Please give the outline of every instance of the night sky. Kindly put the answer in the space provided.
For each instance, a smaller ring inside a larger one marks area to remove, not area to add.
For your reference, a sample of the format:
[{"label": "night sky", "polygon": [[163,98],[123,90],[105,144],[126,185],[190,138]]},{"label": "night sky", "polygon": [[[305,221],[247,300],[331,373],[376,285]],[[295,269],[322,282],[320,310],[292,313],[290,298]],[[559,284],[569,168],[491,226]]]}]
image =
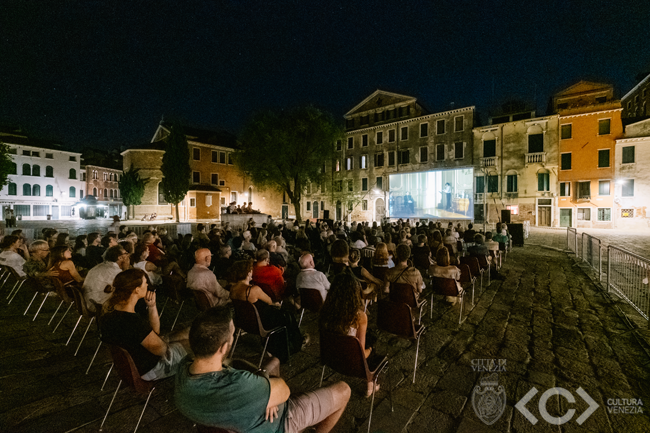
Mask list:
[{"label": "night sky", "polygon": [[264,1],[62,1],[4,1],[0,7],[0,124],[19,125],[34,136],[59,140],[75,150],[85,146],[112,148],[149,141],[163,115],[167,118],[176,117],[196,127],[222,128],[237,133],[254,110],[310,103],[328,110],[341,120],[343,114],[377,89],[415,96],[432,112],[474,104],[486,122],[489,107],[515,97],[537,102],[538,114],[544,114],[550,94],[581,79],[600,80],[614,84],[620,98],[636,84],[635,75],[650,71],[650,0],[608,1],[461,1]]}]

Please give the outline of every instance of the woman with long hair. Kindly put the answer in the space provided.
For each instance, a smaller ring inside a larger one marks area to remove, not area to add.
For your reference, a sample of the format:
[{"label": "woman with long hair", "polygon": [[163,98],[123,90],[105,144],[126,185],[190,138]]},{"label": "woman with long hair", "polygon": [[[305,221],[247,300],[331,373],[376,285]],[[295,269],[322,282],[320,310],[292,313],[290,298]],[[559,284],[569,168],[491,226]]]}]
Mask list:
[{"label": "woman with long hair", "polygon": [[[103,305],[103,313],[99,321],[102,341],[109,344],[120,346],[130,354],[142,379],[149,381],[160,379],[174,375],[176,366],[187,354],[187,348],[180,342],[187,342],[189,335],[189,328],[183,330],[168,336],[160,336],[160,320],[156,304],[156,292],[148,290],[149,284],[146,274],[143,270],[134,268],[119,273],[115,278],[112,285],[107,287],[106,291],[112,295]],[[140,315],[135,312],[135,306],[140,299],[144,299],[148,312],[148,320],[144,320]]]},{"label": "woman with long hair", "polygon": [[[364,309],[364,305],[361,295],[361,289],[359,281],[350,274],[338,274],[332,281],[330,289],[320,312],[319,324],[320,330],[340,334],[353,336],[357,338],[365,350],[365,358],[369,356],[372,351],[372,345],[367,337],[368,319]],[[373,389],[373,382],[369,381],[367,385],[366,397],[371,396]]]},{"label": "woman with long hair", "polygon": [[141,243],[135,247],[135,248],[131,257],[131,263],[133,267],[145,271],[154,286],[162,285],[161,269],[157,267],[154,263],[147,261],[149,254],[149,250],[147,246]]},{"label": "woman with long hair", "polygon": [[4,237],[0,246],[1,251],[0,256],[0,264],[11,267],[21,276],[26,276],[22,268],[26,261],[17,251],[20,247],[22,242],[20,237],[15,235],[9,235]]},{"label": "woman with long hair", "polygon": [[68,245],[64,246],[57,246],[50,249],[50,254],[48,266],[48,271],[58,272],[58,278],[63,285],[73,284],[76,283],[80,285],[84,282],[84,278],[80,276],[72,260],[72,253]]},{"label": "woman with long hair", "polygon": [[[450,278],[456,280],[458,291],[460,294],[463,290],[463,289],[459,281],[461,276],[461,270],[455,266],[451,265],[449,250],[444,246],[437,251],[436,258],[436,263],[430,266],[429,271],[431,277]],[[458,298],[456,297],[446,297],[447,301],[455,304]]]},{"label": "woman with long hair", "polygon": [[372,294],[378,292],[384,285],[383,281],[375,277],[368,271],[364,267],[359,264],[361,256],[359,249],[351,249],[349,256],[349,263],[350,269],[354,275],[359,281],[363,281],[367,283],[367,288],[361,292],[365,299],[373,298]]},{"label": "woman with long hair", "polygon": [[75,238],[75,244],[73,248],[73,255],[76,254],[80,255],[85,257],[86,253],[86,248],[88,244],[87,241],[87,235],[80,235]]},{"label": "woman with long hair", "polygon": [[67,233],[59,233],[56,239],[55,246],[70,246],[69,243],[69,234]]},{"label": "woman with long hair", "polygon": [[404,244],[410,247],[412,247],[412,243],[410,239],[408,239],[407,234],[407,230],[401,230],[399,233],[399,244]]},{"label": "woman with long hair", "polygon": [[396,248],[396,246],[392,241],[392,236],[390,232],[386,231],[385,232],[385,241],[389,254],[389,256],[394,256]]}]

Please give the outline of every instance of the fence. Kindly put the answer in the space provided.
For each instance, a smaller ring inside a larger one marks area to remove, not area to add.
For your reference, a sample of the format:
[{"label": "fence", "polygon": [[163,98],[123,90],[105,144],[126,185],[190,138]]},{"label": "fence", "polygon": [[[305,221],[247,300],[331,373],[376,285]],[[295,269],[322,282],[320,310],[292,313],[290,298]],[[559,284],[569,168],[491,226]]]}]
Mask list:
[{"label": "fence", "polygon": [[607,288],[608,292],[613,291],[627,302],[647,320],[650,320],[650,292],[649,288],[650,268],[650,260],[642,257],[623,249],[609,245],[607,249]]},{"label": "fence", "polygon": [[586,233],[582,233],[581,244],[581,257],[583,262],[587,262],[598,274],[600,282],[602,278],[602,249],[601,240]]},{"label": "fence", "polygon": [[575,228],[568,228],[567,231],[567,249],[574,253],[577,257],[578,252],[577,247],[577,232]]}]

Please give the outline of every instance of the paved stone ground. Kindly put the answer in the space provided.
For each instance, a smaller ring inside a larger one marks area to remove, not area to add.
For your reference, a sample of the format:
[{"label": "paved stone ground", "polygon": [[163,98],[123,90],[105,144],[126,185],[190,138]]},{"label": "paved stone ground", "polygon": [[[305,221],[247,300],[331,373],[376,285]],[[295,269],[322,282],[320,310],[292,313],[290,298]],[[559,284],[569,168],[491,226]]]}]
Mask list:
[{"label": "paved stone ground", "polygon": [[[577,229],[579,243],[582,233],[586,233],[601,240],[602,245],[611,245],[626,249],[642,256],[650,259],[650,230],[637,230],[637,231],[613,229]],[[567,230],[565,229],[531,227],[530,235],[526,243],[547,246],[563,250],[567,248]]]},{"label": "paved stone ground", "polygon": [[[382,388],[377,395],[372,423],[373,432],[650,432],[650,419],[647,414],[613,414],[607,406],[608,399],[643,399],[645,413],[650,401],[650,367],[647,349],[636,336],[648,337],[646,330],[631,330],[607,297],[565,253],[529,246],[513,250],[502,270],[505,280],[496,280],[479,295],[464,324],[458,327],[458,307],[449,307],[436,298],[432,319],[422,318],[428,329],[421,343],[416,384],[411,383],[415,351],[414,343],[381,334],[375,351],[390,355],[389,373],[393,388],[394,413],[390,411],[387,376],[380,380]],[[57,302],[49,301],[34,323],[22,314],[31,294],[21,293],[8,308],[3,302],[0,308],[0,432],[96,432],[119,379],[113,373],[102,392],[100,388],[111,360],[103,350],[88,375],[84,374],[97,343],[97,333],[90,332],[76,358],[73,354],[81,335],[79,330],[68,347],[63,346],[78,316],[71,312],[55,335],[47,324]],[[506,403],[503,415],[490,427],[480,421],[472,406],[472,390],[487,373],[473,372],[472,359],[505,359],[507,371],[498,373],[498,382],[505,388]],[[196,430],[173,407],[171,380],[155,390],[140,426],[142,432],[190,432]],[[293,357],[291,366],[283,366],[282,373],[294,393],[317,387],[321,372],[318,355],[318,338],[303,352]],[[352,398],[335,432],[366,432],[370,401],[361,396],[365,383],[327,371],[326,382],[344,379],[354,388]],[[128,389],[121,389],[104,428],[105,432],[131,432],[145,400]],[[538,406],[541,394],[553,387],[564,387],[575,397],[575,404],[557,396],[551,396],[546,405],[551,416],[560,416],[575,408],[572,420],[558,427],[542,419]],[[240,339],[236,356],[255,359],[260,350],[259,339],[248,335]],[[534,426],[513,406],[534,387],[539,391],[525,406],[539,420]],[[580,386],[598,403],[599,407],[581,426],[575,421],[589,406],[576,392]],[[317,337],[316,315],[306,313],[303,326],[313,337]],[[191,303],[186,303],[179,321],[188,325],[196,311]],[[167,307],[162,320],[163,330],[169,329],[177,306]],[[373,305],[370,309],[371,328],[377,314]]]}]

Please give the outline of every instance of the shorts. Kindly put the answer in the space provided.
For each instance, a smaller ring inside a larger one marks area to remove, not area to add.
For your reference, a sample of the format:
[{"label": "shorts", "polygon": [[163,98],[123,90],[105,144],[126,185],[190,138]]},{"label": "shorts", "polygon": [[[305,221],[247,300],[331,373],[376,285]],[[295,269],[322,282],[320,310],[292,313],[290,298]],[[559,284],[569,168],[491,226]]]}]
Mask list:
[{"label": "shorts", "polygon": [[187,354],[187,352],[181,343],[172,343],[168,345],[166,354],[161,358],[153,369],[141,376],[142,380],[149,381],[157,380],[172,376],[176,373],[176,368],[180,362]]},{"label": "shorts", "polygon": [[290,397],[287,403],[287,411],[284,428],[285,433],[298,433],[310,426],[318,424],[334,412],[336,406],[333,392],[331,388],[321,388],[314,391],[306,393],[301,393]]}]

